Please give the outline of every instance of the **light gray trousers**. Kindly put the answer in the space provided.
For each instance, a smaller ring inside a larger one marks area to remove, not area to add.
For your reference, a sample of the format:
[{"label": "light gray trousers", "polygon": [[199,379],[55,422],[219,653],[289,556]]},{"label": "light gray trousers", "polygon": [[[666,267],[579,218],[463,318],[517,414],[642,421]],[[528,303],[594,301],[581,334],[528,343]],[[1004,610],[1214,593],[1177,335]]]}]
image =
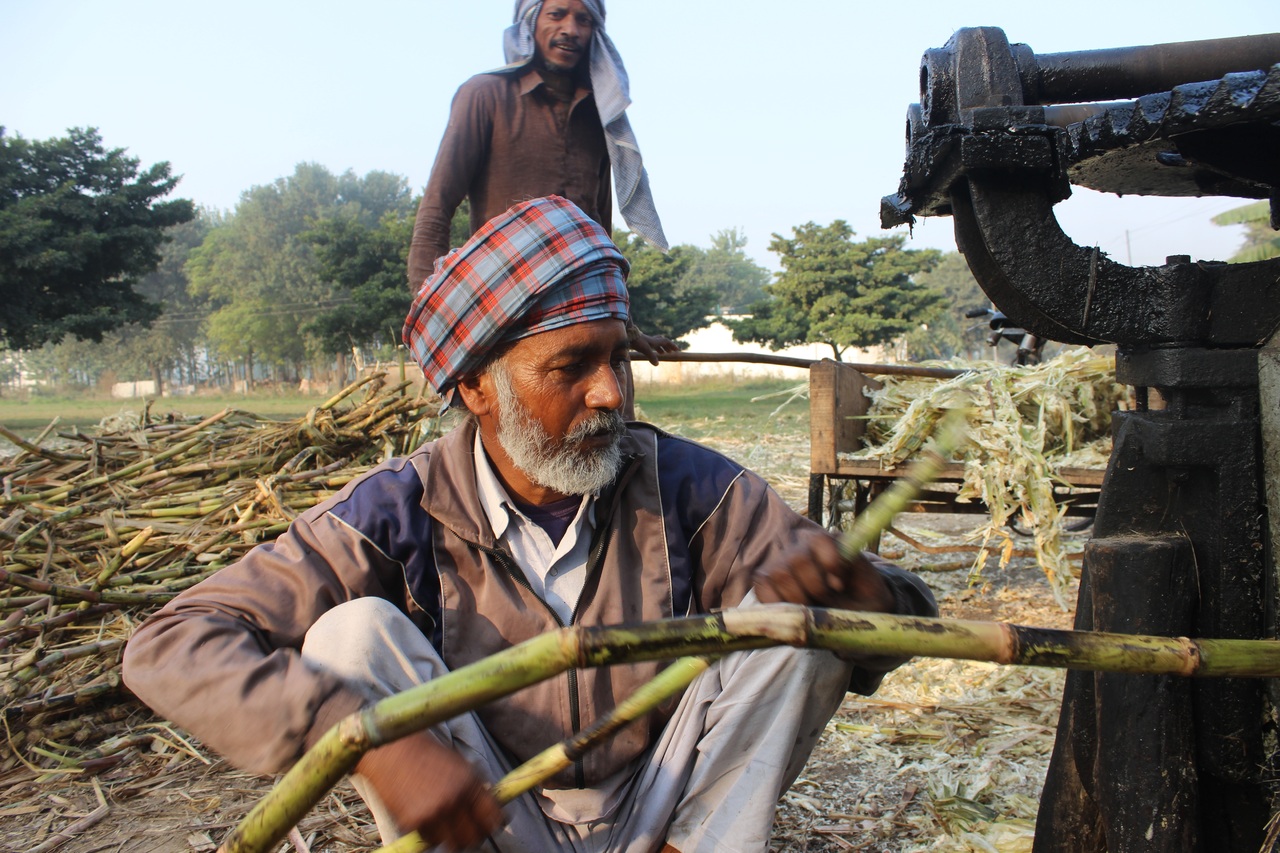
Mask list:
[{"label": "light gray trousers", "polygon": [[[547,817],[555,805],[535,789],[504,807],[508,823],[480,849],[508,853],[571,851],[575,853],[650,853],[668,842],[684,853],[766,850],[779,798],[798,775],[826,725],[843,700],[852,666],[827,652],[777,647],[733,654],[723,658],[691,683],[657,743],[630,769],[606,783],[607,791],[572,792],[574,797],[595,798],[593,814],[605,811],[604,800],[620,802],[602,819],[578,823]],[[307,633],[302,653],[307,662],[381,698],[448,672],[432,644],[396,607],[381,599],[365,598],[346,603],[326,613]],[[512,767],[473,712],[432,727],[432,733],[496,781]],[[400,835],[373,792],[356,776],[352,780],[369,805],[385,843]]]}]

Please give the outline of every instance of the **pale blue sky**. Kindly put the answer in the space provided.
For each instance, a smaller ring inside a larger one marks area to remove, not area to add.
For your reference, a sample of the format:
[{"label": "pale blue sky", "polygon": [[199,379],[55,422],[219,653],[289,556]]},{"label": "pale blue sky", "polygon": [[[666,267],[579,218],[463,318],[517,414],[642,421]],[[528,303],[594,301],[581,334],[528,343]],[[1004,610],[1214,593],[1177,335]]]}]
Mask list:
[{"label": "pale blue sky", "polygon": [[[110,147],[125,147],[145,164],[167,159],[183,178],[177,193],[209,207],[233,209],[242,191],[291,173],[299,161],[319,162],[335,172],[380,169],[404,175],[417,190],[425,183],[455,89],[466,76],[501,64],[501,33],[511,17],[511,0],[400,0],[188,3],[177,0],[0,0],[0,125],[31,139],[62,135],[70,126],[97,126]],[[609,30],[632,76],[632,122],[645,157],[659,211],[671,242],[707,245],[710,234],[734,226],[748,234],[748,253],[772,269],[778,261],[767,249],[771,234],[811,220],[824,224],[843,217],[862,235],[878,234],[878,199],[895,190],[901,171],[907,105],[919,100],[917,67],[924,50],[942,46],[959,26],[993,25],[1040,53],[1280,32],[1280,1],[1236,0],[1218,5],[1182,0],[1151,4],[1120,0],[861,3],[856,0],[608,0]],[[1231,199],[1120,199],[1079,191],[1057,210],[1066,229],[1079,244],[1098,244],[1121,263],[1158,264],[1170,253],[1222,259],[1239,246],[1240,230],[1212,226],[1209,217],[1244,202]],[[922,220],[910,245],[954,249],[950,219]]]}]

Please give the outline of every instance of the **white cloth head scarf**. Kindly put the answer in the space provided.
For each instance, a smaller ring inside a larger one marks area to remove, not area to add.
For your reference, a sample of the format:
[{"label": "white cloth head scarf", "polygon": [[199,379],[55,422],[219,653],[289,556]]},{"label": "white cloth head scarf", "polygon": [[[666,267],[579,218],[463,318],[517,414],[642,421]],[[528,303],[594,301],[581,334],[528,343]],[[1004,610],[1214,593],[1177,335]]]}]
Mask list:
[{"label": "white cloth head scarf", "polygon": [[[594,26],[589,68],[591,85],[605,136],[613,174],[618,206],[629,228],[657,248],[666,251],[668,246],[654,203],[639,148],[625,112],[630,103],[628,77],[617,49],[605,32],[605,13],[603,0],[581,0],[593,17]],[[534,56],[535,49],[535,25],[543,0],[516,0],[513,25],[504,32],[505,61],[509,64],[525,63]]]}]

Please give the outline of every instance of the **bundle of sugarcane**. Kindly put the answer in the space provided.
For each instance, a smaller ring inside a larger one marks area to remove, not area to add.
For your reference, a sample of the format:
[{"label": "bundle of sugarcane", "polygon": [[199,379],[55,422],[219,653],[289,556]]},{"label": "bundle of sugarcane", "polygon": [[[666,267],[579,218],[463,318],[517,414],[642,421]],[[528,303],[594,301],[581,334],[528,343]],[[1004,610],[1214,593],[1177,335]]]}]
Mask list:
[{"label": "bundle of sugarcane", "polygon": [[931,434],[944,411],[959,408],[967,412],[969,441],[956,458],[965,465],[957,500],[981,499],[991,511],[972,535],[982,543],[973,567],[978,571],[985,565],[991,548],[1000,547],[1000,566],[1006,564],[1015,547],[1008,528],[1014,520],[1033,532],[1036,556],[1059,603],[1065,605],[1064,595],[1072,573],[1062,542],[1064,508],[1055,502],[1054,489],[1061,468],[1103,466],[1110,451],[1110,414],[1124,398],[1124,388],[1115,381],[1113,358],[1076,348],[1038,366],[970,365],[972,371],[943,382],[907,377],[883,377],[884,387],[873,394],[866,437],[868,448],[857,457],[878,459],[884,468],[893,468],[909,458]]},{"label": "bundle of sugarcane", "polygon": [[123,645],[136,623],[171,597],[238,558],[257,543],[281,533],[298,513],[329,497],[349,481],[387,458],[408,453],[438,431],[438,401],[407,392],[408,384],[389,385],[385,374],[376,374],[351,385],[297,421],[271,421],[232,408],[202,420],[182,417],[117,419],[88,434],[59,433],[52,443],[49,432],[29,442],[0,425],[0,433],[17,447],[17,454],[0,462],[0,674],[0,706],[10,736],[0,750],[2,770],[21,758],[51,766],[79,766],[104,759],[138,741],[123,719],[135,708],[113,701],[121,694],[118,670]]}]

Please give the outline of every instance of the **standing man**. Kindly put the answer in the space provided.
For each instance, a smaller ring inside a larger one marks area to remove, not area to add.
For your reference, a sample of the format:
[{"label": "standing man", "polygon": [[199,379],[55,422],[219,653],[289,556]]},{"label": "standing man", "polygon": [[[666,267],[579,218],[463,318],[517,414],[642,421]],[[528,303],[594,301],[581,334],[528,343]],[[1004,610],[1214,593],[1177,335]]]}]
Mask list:
[{"label": "standing man", "polygon": [[[570,202],[552,197],[516,205],[481,229],[422,286],[407,319],[403,336],[434,390],[468,413],[458,428],[402,458],[387,461],[296,519],[284,534],[175,598],[138,629],[125,650],[124,680],[140,698],[243,769],[266,773],[284,770],[337,721],[380,699],[559,627],[623,624],[781,601],[859,610],[936,615],[934,599],[922,581],[870,554],[846,561],[827,531],[791,510],[763,479],[722,455],[643,423],[624,423],[619,413],[628,343],[627,263],[601,227]],[[499,808],[488,785],[544,748],[588,727],[663,668],[656,661],[568,671],[440,725],[368,751],[353,777],[388,840],[412,829],[449,850],[478,848],[505,853],[705,853],[766,850],[777,804],[848,690],[870,693],[901,659],[839,657],[827,651],[779,647],[728,654],[697,678],[677,701],[628,727],[546,784]]]},{"label": "standing man", "polygon": [[[471,233],[516,202],[553,194],[568,198],[611,234],[613,201],[610,173],[617,189],[618,205],[629,228],[663,251],[668,249],[637,143],[624,110],[630,103],[628,78],[620,56],[605,31],[604,0],[517,0],[513,24],[504,34],[505,67],[472,77],[459,88],[452,105],[450,118],[418,210],[409,257],[409,285],[414,294],[431,273],[436,260],[448,252],[451,219],[464,197],[470,200]],[[643,335],[633,326],[628,330],[634,347],[656,364],[653,354],[676,349],[667,338]]]}]

